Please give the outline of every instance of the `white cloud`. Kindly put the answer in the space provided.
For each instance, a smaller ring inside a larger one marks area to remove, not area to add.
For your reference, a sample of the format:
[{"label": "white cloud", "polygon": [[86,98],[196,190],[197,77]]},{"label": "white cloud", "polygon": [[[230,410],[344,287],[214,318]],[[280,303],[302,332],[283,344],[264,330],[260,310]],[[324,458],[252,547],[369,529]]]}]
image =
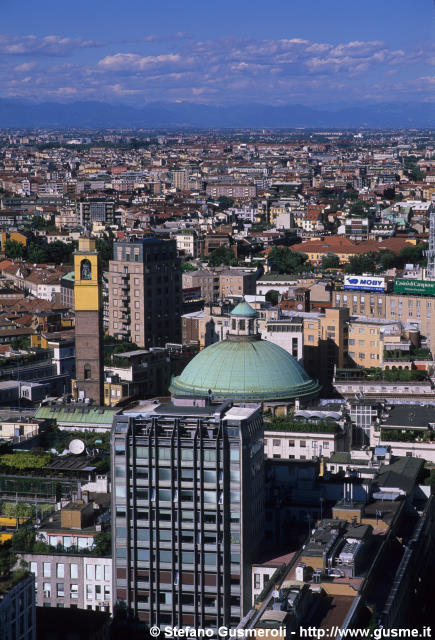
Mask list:
[{"label": "white cloud", "polygon": [[158,64],[179,62],[182,57],[178,54],[166,54],[155,56],[147,56],[143,57],[137,54],[125,53],[119,53],[117,54],[105,57],[98,62],[98,66],[106,70],[113,70],[117,71],[128,70],[133,71],[140,70],[144,70]]},{"label": "white cloud", "polygon": [[[108,53],[95,62],[83,64],[70,57],[67,64],[52,63],[52,58],[73,55],[74,49],[100,46],[100,43],[80,38],[62,38],[58,36],[0,36],[0,85],[4,87],[3,95],[15,90],[37,99],[54,96],[65,100],[97,95],[103,100],[124,96],[149,100],[174,99],[186,100],[194,98],[226,102],[264,101],[286,103],[297,101],[305,103],[327,99],[334,101],[338,94],[347,99],[359,99],[374,91],[382,92],[389,99],[405,90],[398,84],[394,85],[391,75],[400,73],[403,83],[412,86],[406,76],[425,77],[428,54],[423,47],[416,51],[394,50],[381,41],[354,41],[339,43],[313,42],[300,38],[262,39],[228,37],[198,42],[181,33],[167,38],[151,34],[134,42],[134,49],[120,52],[118,47],[129,41],[107,43]],[[33,59],[11,67],[6,56],[11,50],[22,55],[33,55]],[[420,78],[419,93],[430,83]],[[375,89],[376,83],[382,83],[384,88]],[[24,87],[22,76],[26,78]]]},{"label": "white cloud", "polygon": [[7,55],[36,55],[59,56],[69,55],[75,48],[84,48],[101,46],[98,42],[90,40],[86,40],[80,37],[76,38],[67,38],[54,35],[50,35],[40,38],[34,35],[17,36],[10,34],[0,34],[0,54]]}]

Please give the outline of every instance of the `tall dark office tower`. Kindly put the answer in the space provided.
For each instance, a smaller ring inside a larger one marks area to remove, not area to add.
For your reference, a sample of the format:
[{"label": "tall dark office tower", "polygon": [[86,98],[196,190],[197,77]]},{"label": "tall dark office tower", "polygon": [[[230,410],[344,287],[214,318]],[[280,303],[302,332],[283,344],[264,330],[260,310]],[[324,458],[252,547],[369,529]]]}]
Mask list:
[{"label": "tall dark office tower", "polygon": [[109,323],[109,334],[123,340],[131,340],[141,347],[163,346],[169,342],[181,342],[181,273],[180,260],[177,256],[176,240],[163,240],[152,237],[139,239],[133,236],[127,240],[114,243],[113,258],[109,263],[108,285],[109,299],[108,319]]},{"label": "tall dark office tower", "polygon": [[214,628],[224,625],[234,627],[251,607],[251,564],[262,537],[264,518],[263,493],[263,422],[259,404],[240,407],[230,405],[178,406],[171,403],[158,405],[147,403],[116,416],[112,431],[114,597],[116,602],[124,601],[129,609],[142,620],[152,625],[190,626]]}]

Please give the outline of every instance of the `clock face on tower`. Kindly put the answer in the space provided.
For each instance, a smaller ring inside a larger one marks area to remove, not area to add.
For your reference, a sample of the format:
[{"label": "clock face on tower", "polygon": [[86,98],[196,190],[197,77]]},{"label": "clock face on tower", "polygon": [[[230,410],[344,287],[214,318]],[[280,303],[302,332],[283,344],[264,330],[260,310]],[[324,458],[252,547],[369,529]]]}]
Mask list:
[{"label": "clock face on tower", "polygon": [[297,310],[301,311],[303,309],[303,305],[300,303],[298,303],[297,306]]}]

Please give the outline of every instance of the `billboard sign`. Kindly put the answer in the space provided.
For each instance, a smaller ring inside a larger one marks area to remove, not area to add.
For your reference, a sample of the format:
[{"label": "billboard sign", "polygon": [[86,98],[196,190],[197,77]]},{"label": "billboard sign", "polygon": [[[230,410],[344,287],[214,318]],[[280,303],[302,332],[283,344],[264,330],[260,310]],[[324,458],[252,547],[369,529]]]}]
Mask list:
[{"label": "billboard sign", "polygon": [[191,287],[189,288],[183,288],[182,291],[183,302],[202,299],[201,298],[201,287]]},{"label": "billboard sign", "polygon": [[385,291],[385,279],[381,277],[373,276],[368,276],[346,275],[344,278],[344,289],[362,290],[369,291]]},{"label": "billboard sign", "polygon": [[425,280],[418,280],[410,278],[396,278],[394,281],[394,292],[407,294],[430,295],[435,296],[435,281]]}]

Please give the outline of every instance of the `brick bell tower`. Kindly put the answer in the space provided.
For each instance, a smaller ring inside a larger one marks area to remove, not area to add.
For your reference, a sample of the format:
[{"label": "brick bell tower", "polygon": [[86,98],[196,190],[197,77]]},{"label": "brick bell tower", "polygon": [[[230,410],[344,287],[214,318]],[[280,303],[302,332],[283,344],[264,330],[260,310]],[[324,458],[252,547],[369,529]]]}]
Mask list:
[{"label": "brick bell tower", "polygon": [[90,238],[80,238],[78,250],[74,254],[74,272],[75,276],[74,293],[75,324],[76,376],[73,386],[73,394],[77,400],[88,398],[96,405],[103,406],[104,400],[103,336],[101,282],[100,263],[95,240]]}]

